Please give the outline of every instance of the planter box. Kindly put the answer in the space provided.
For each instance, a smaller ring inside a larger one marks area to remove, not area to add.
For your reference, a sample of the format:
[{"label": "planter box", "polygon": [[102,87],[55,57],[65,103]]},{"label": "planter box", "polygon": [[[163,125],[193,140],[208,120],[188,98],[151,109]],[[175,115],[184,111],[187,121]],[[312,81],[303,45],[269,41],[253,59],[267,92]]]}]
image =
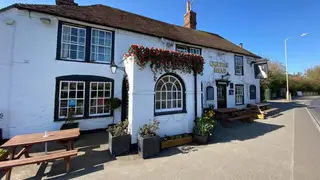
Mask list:
[{"label": "planter box", "polygon": [[160,138],[161,137],[157,136],[152,137],[144,138],[139,135],[138,136],[138,150],[139,154],[143,159],[151,157],[157,155],[160,151]]},{"label": "planter box", "polygon": [[109,131],[109,150],[112,156],[115,156],[129,153],[130,152],[131,140],[131,136],[130,134],[121,136],[113,136]]},{"label": "planter box", "polygon": [[203,135],[198,135],[194,134],[193,138],[196,143],[201,144],[207,144],[208,142],[208,135],[202,136]]},{"label": "planter box", "polygon": [[63,124],[60,129],[61,130],[65,130],[69,129],[78,128],[79,127],[79,123],[69,123],[67,124]]},{"label": "planter box", "polygon": [[185,137],[177,139],[171,140],[169,140],[161,142],[161,149],[170,148],[168,147],[173,147],[185,144],[192,142],[192,138],[191,136],[189,137]]}]

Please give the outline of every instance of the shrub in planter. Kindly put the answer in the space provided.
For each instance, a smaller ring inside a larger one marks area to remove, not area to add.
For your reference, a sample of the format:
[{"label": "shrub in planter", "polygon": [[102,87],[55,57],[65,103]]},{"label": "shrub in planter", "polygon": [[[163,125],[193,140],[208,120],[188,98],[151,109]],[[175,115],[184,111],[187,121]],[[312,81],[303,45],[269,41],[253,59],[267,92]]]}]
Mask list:
[{"label": "shrub in planter", "polygon": [[65,122],[61,127],[60,130],[64,130],[69,129],[77,128],[79,127],[79,123],[78,122],[74,122],[74,121],[73,117],[75,113],[75,109],[73,108],[69,108],[68,113],[68,115]]},{"label": "shrub in planter", "polygon": [[128,153],[130,152],[131,140],[131,136],[128,132],[128,120],[127,120],[120,122],[120,123],[113,126],[110,126],[108,132],[109,130],[109,147],[110,153],[114,156],[120,155],[123,154]]},{"label": "shrub in planter", "polygon": [[205,144],[208,142],[208,138],[210,134],[211,136],[211,132],[215,125],[215,121],[212,118],[214,114],[208,113],[207,114],[205,113],[203,117],[197,117],[193,130],[194,136],[194,141],[200,144]]},{"label": "shrub in planter", "polygon": [[140,127],[138,137],[138,150],[139,154],[143,159],[151,157],[157,155],[160,151],[160,137],[156,134],[156,130],[160,129],[159,128],[159,122],[155,120],[152,123],[143,125],[143,127]]},{"label": "shrub in planter", "polygon": [[9,154],[7,150],[0,148],[0,161],[5,161],[7,158]]},{"label": "shrub in planter", "polygon": [[176,146],[182,145],[192,142],[192,136],[189,134],[179,134],[181,135],[170,136],[166,136],[162,138],[161,139],[161,149],[163,149]]}]

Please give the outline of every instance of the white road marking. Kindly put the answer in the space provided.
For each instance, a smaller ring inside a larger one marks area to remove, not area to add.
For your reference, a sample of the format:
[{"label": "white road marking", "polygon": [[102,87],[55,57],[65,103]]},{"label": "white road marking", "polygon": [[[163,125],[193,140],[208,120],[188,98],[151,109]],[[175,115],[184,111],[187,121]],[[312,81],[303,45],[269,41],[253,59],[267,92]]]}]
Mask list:
[{"label": "white road marking", "polygon": [[320,125],[316,118],[315,118],[307,107],[304,108],[307,110],[307,111],[313,122],[316,126],[319,132],[320,132]]}]

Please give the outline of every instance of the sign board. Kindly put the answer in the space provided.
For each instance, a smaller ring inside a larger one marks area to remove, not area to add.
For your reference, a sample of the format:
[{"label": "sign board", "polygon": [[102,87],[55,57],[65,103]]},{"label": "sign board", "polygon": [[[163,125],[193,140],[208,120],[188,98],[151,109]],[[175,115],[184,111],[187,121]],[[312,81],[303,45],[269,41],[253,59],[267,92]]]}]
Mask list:
[{"label": "sign board", "polygon": [[225,74],[227,73],[228,63],[216,61],[210,61],[210,66],[214,69],[212,70],[216,73],[221,73]]},{"label": "sign board", "polygon": [[255,78],[258,79],[264,79],[268,78],[268,64],[266,63],[262,63],[264,64],[254,64]]},{"label": "sign board", "polygon": [[69,107],[75,107],[76,105],[76,100],[74,99],[70,99],[69,102]]}]

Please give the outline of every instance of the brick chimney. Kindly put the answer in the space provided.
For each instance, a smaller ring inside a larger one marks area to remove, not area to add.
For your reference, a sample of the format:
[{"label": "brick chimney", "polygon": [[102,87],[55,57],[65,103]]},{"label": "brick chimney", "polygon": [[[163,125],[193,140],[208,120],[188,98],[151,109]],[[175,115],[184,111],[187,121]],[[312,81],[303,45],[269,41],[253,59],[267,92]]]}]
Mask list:
[{"label": "brick chimney", "polygon": [[57,6],[62,5],[73,5],[77,6],[78,4],[73,1],[75,0],[56,0],[56,5],[59,5]]},{"label": "brick chimney", "polygon": [[191,10],[191,5],[190,1],[187,1],[186,14],[184,16],[184,27],[195,29],[196,29],[197,22],[196,21],[196,13]]}]

